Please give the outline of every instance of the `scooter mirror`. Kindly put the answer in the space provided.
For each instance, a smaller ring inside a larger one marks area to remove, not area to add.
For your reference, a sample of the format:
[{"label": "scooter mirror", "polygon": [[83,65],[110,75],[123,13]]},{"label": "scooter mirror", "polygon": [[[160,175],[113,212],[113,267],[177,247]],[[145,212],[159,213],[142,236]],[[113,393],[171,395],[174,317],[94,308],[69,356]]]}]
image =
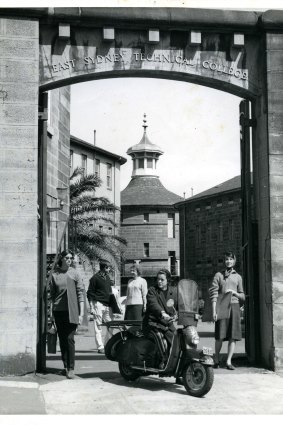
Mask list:
[{"label": "scooter mirror", "polygon": [[167,300],[167,304],[166,302],[167,306],[168,307],[173,307],[174,305],[174,300],[172,299]]}]

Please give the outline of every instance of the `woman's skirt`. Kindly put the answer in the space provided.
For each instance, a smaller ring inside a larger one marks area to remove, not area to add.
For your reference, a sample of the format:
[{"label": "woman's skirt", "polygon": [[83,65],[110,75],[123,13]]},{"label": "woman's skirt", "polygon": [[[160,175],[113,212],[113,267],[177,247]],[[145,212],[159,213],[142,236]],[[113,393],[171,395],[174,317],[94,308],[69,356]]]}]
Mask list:
[{"label": "woman's skirt", "polygon": [[242,339],[241,323],[240,312],[240,308],[239,303],[231,303],[230,318],[228,319],[224,319],[220,320],[215,323],[215,339],[218,340],[220,339],[226,341],[232,339],[238,341]]},{"label": "woman's skirt", "polygon": [[143,305],[141,304],[137,304],[139,305],[127,305],[126,308],[124,320],[142,320],[143,318]]}]

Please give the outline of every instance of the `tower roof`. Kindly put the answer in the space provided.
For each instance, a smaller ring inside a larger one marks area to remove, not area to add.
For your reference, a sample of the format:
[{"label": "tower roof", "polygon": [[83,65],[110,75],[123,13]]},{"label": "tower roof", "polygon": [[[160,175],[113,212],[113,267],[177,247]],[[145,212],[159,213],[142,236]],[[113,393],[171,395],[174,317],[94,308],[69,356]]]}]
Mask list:
[{"label": "tower roof", "polygon": [[138,177],[132,178],[128,185],[121,193],[121,206],[149,205],[156,206],[161,206],[172,205],[177,202],[179,202],[184,198],[166,189],[161,182],[158,177],[142,176]]},{"label": "tower roof", "polygon": [[143,136],[141,140],[138,144],[134,145],[127,150],[127,154],[131,155],[132,153],[139,152],[145,152],[143,151],[149,152],[153,152],[161,154],[159,155],[163,154],[163,152],[161,148],[157,145],[152,143],[149,139],[146,132],[147,127],[146,114],[144,114],[143,125],[144,131]]}]

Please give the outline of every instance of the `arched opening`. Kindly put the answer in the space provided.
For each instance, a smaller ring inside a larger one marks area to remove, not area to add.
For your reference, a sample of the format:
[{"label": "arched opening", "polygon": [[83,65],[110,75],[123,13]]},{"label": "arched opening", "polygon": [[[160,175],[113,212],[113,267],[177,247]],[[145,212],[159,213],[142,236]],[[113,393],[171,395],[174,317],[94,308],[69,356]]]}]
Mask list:
[{"label": "arched opening", "polygon": [[[239,126],[239,106],[240,98],[234,98],[216,90],[210,90],[207,81],[203,82],[202,87],[192,85],[187,82],[159,79],[159,75],[156,79],[108,79],[72,86],[77,92],[78,107],[71,109],[71,134],[93,144],[93,131],[96,130],[96,142],[98,146],[125,156],[126,148],[139,141],[142,113],[146,111],[150,122],[151,138],[166,141],[166,152],[171,159],[160,169],[162,181],[165,177],[165,186],[182,197],[187,188],[186,198],[190,198],[192,186],[196,195],[241,174],[241,156]],[[203,241],[198,248],[198,255],[190,266],[190,251],[184,251],[182,277],[193,277],[200,285],[201,298],[205,298],[207,287],[220,265],[219,260],[226,248],[231,248],[231,241],[235,236],[236,225],[232,215],[222,222],[222,235],[218,235],[219,231],[218,220],[208,220],[202,230]],[[237,196],[227,201],[237,209],[242,209],[239,205],[241,194],[240,177]],[[211,235],[210,245],[208,249],[207,236],[208,232],[215,233],[218,246],[217,253],[213,252],[215,241]],[[178,187],[170,181],[175,169],[182,170],[178,180]],[[237,249],[241,274],[244,268],[242,262],[242,243]],[[125,187],[130,178],[131,163],[123,180],[121,190]],[[186,167],[191,169],[187,184],[181,184],[186,175]],[[244,341],[239,347],[240,355],[246,351]],[[242,224],[242,218],[238,210],[237,218]],[[240,231],[237,241],[242,241],[242,235]],[[194,227],[200,218],[195,216]],[[229,117],[233,113],[233,126]],[[204,133],[200,132],[200,128],[205,128]],[[205,273],[200,274],[201,269],[205,269]],[[161,86],[158,91],[155,86]],[[97,108],[92,108],[95,102]],[[195,240],[195,234],[190,241]],[[181,249],[186,249],[184,243]],[[77,122],[72,124],[72,120]]]}]

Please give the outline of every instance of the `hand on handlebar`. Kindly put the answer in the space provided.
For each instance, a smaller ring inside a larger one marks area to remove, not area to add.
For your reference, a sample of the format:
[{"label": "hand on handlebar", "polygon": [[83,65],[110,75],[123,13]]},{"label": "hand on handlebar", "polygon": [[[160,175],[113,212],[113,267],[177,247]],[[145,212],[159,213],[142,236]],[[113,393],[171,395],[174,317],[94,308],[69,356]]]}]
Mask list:
[{"label": "hand on handlebar", "polygon": [[164,312],[163,314],[162,312],[162,319],[165,320],[169,321],[171,318],[171,316]]},{"label": "hand on handlebar", "polygon": [[213,313],[213,321],[216,322],[217,320],[217,313]]}]

